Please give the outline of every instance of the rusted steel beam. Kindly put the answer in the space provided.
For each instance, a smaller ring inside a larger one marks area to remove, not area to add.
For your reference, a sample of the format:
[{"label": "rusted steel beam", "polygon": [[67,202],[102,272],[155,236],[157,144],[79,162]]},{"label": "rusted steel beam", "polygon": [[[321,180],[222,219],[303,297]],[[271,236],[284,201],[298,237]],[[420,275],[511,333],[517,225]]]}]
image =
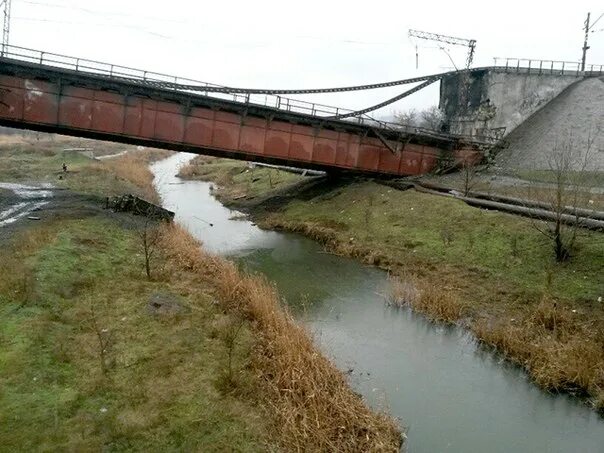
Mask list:
[{"label": "rusted steel beam", "polygon": [[442,156],[450,157],[464,150],[455,150],[457,143],[433,137],[411,137],[401,152],[392,153],[387,130],[377,135],[367,128],[341,121],[322,120],[319,128],[315,117],[249,104],[242,112],[242,104],[191,94],[149,88],[96,76],[53,69],[3,64],[0,70],[0,124],[9,126],[197,153],[246,160],[332,171],[346,171],[396,176],[422,174],[435,169]]}]

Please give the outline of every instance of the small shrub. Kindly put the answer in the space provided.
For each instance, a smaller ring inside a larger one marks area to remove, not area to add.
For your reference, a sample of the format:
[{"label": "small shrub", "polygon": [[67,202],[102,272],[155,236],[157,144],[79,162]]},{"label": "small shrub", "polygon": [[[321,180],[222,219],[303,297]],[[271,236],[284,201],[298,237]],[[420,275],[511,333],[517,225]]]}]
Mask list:
[{"label": "small shrub", "polygon": [[444,226],[440,231],[440,236],[444,246],[447,247],[453,243],[454,238],[452,230],[447,226]]}]

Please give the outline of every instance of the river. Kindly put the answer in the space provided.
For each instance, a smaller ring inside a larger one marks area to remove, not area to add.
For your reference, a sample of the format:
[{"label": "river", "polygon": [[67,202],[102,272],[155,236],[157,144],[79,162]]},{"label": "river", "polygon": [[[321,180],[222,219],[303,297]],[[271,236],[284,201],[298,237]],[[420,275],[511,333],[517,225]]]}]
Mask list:
[{"label": "river", "polygon": [[175,220],[183,225],[211,251],[234,260],[251,271],[263,273],[275,284],[294,314],[311,330],[318,345],[349,377],[351,385],[374,407],[385,407],[407,427],[407,450],[412,453],[461,452],[604,452],[604,420],[577,399],[566,395],[551,395],[534,386],[523,371],[478,346],[471,335],[461,328],[436,325],[406,309],[398,309],[384,305],[384,295],[388,288],[386,273],[353,260],[325,253],[320,245],[301,236],[261,230],[248,220],[231,220],[235,213],[222,205],[212,196],[209,183],[181,180],[175,176],[179,167],[194,156],[182,152],[153,165],[156,187],[166,208],[176,212]]}]

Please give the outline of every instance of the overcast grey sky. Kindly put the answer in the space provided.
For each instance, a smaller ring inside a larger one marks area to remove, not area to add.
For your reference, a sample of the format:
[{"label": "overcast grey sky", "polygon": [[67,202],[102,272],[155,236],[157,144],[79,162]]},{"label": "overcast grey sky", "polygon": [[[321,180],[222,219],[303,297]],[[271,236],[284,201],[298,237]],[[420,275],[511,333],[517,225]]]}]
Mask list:
[{"label": "overcast grey sky", "polygon": [[[452,69],[452,64],[445,52],[432,42],[410,40],[406,32],[411,28],[477,40],[475,65],[493,65],[493,57],[512,57],[576,61],[580,60],[583,37],[582,26],[587,12],[591,11],[594,20],[604,12],[604,3],[600,1],[577,0],[573,2],[513,0],[497,2],[463,0],[451,1],[353,1],[306,0],[302,1],[263,1],[109,0],[13,0],[11,32],[11,44],[183,76],[214,83],[246,87],[279,87],[284,88],[341,86],[397,79]],[[366,92],[315,96],[307,99],[341,107],[360,108],[398,94],[400,88]],[[433,86],[395,105],[395,109],[426,106],[438,103],[438,85]],[[604,63],[604,21],[602,17],[591,37],[588,63]],[[464,66],[466,48],[449,46],[448,50],[457,66]],[[415,43],[419,44],[419,68],[416,70]],[[388,114],[394,108],[390,107],[379,113]]]}]

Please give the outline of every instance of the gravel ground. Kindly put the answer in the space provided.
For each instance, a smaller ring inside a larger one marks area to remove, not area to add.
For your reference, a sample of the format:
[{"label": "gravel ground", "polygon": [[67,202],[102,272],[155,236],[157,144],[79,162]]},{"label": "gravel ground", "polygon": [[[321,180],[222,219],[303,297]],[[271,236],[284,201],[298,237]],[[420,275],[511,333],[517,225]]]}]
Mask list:
[{"label": "gravel ground", "polygon": [[587,169],[593,171],[604,171],[604,78],[589,78],[572,85],[521,125],[508,136],[509,147],[500,152],[496,160],[497,165],[509,169],[536,170],[549,170],[552,150],[564,144],[571,143],[575,154],[574,170],[580,170],[587,150],[587,142],[590,134],[594,142],[589,152]]}]

